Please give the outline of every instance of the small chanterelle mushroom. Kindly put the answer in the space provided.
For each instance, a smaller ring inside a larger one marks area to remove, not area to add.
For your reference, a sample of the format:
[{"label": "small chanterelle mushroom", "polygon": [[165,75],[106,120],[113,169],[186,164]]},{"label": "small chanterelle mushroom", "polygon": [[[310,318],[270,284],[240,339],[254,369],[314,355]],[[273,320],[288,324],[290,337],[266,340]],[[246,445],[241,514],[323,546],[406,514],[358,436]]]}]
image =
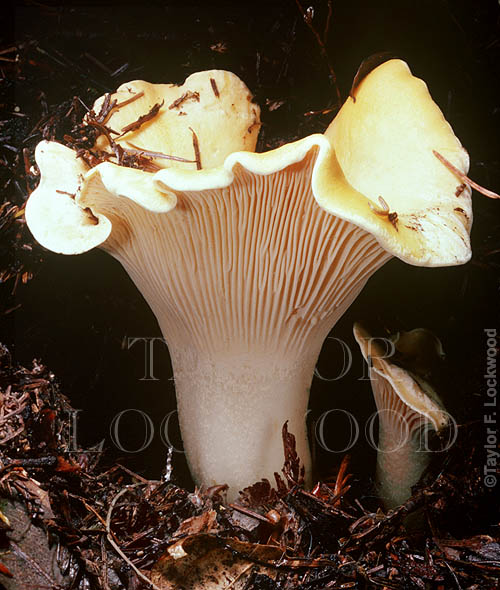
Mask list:
[{"label": "small chanterelle mushroom", "polygon": [[93,150],[79,152],[54,142],[40,142],[36,154],[42,181],[27,203],[26,218],[34,237],[49,250],[73,255],[100,246],[121,262],[154,311],[169,348],[173,364],[182,437],[193,476],[198,484],[228,483],[232,494],[261,477],[271,478],[283,465],[281,430],[285,420],[297,439],[297,449],[310,479],[311,465],[305,423],[312,374],[323,340],[366,283],[369,277],[394,255],[413,265],[438,266],[462,264],[470,258],[471,201],[469,188],[456,191],[461,181],[432,154],[435,149],[464,173],[468,168],[468,156],[421,80],[413,77],[406,63],[392,59],[366,75],[323,135],[315,134],[265,153],[254,153],[260,123],[259,110],[246,86],[232,73],[214,70],[192,74],[182,86],[135,81],[121,86],[115,94],[98,99],[86,122],[100,133]]},{"label": "small chanterelle mushroom", "polygon": [[450,418],[437,394],[424,376],[436,361],[443,356],[441,344],[437,338],[427,330],[419,329],[401,333],[390,339],[384,340],[373,337],[358,324],[354,324],[354,335],[369,366],[371,384],[377,409],[379,428],[377,447],[377,471],[376,475],[380,497],[387,508],[393,508],[401,504],[411,496],[411,489],[418,481],[430,461],[429,430],[438,432],[448,425]]}]

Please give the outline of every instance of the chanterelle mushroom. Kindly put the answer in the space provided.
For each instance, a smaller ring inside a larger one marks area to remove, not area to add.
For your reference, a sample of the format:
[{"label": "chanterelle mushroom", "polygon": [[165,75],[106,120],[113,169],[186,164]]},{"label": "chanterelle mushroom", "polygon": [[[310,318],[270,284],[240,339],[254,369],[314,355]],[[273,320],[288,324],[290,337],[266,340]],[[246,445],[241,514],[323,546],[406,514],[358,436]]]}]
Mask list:
[{"label": "chanterelle mushroom", "polygon": [[374,338],[357,323],[353,331],[362,353],[369,366],[371,384],[377,409],[379,428],[377,447],[377,470],[376,475],[380,497],[387,508],[393,508],[401,504],[411,496],[411,487],[417,483],[430,460],[430,451],[426,434],[429,429],[439,432],[449,423],[449,417],[438,395],[423,376],[443,354],[441,344],[437,338],[427,330],[419,329],[401,333],[392,338],[392,350],[387,350],[380,339]]},{"label": "chanterelle mushroom", "polygon": [[[393,255],[415,265],[435,266],[461,264],[470,258],[469,233],[471,218],[470,189],[456,194],[459,181],[432,153],[433,148],[465,172],[469,158],[420,79],[414,78],[404,61],[390,60],[372,71],[358,86],[355,98],[348,99],[324,135],[316,134],[265,153],[253,153],[259,127],[259,110],[245,85],[232,73],[214,70],[191,75],[182,87],[132,82],[121,87],[116,94],[100,99],[88,121],[103,132],[91,158],[52,142],[42,142],[35,153],[43,179],[26,206],[26,219],[39,243],[57,252],[77,254],[98,245],[120,260],[154,311],[169,347],[173,363],[182,436],[194,479],[206,485],[227,481],[232,492],[262,477],[270,478],[282,465],[281,427],[286,420],[297,439],[297,449],[310,475],[310,460],[305,424],[310,384],[322,341],[374,272]],[[125,167],[138,164],[130,158],[141,154],[147,170]]]}]

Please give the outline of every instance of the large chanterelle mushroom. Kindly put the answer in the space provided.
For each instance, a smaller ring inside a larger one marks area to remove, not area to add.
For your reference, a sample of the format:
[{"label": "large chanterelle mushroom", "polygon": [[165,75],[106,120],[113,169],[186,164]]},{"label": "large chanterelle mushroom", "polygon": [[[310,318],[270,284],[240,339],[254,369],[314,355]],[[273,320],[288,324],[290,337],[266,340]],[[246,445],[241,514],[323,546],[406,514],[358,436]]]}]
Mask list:
[{"label": "large chanterelle mushroom", "polygon": [[[155,312],[172,357],[183,442],[195,481],[207,485],[228,482],[232,493],[261,477],[271,477],[282,465],[281,427],[286,420],[297,439],[298,452],[311,474],[305,419],[312,374],[324,338],[376,270],[394,255],[413,265],[442,266],[465,263],[470,257],[469,233],[471,221],[470,190],[432,154],[434,149],[465,173],[469,158],[420,79],[414,78],[404,61],[391,60],[373,70],[350,96],[324,135],[316,134],[265,153],[254,153],[259,126],[259,111],[245,85],[234,74],[214,70],[191,75],[182,86],[130,82],[97,102],[87,122],[102,132],[91,155],[80,154],[55,142],[41,142],[36,153],[42,181],[26,205],[27,222],[36,239],[49,250],[73,255],[100,246],[121,262]],[[139,154],[146,169],[132,168]]]}]

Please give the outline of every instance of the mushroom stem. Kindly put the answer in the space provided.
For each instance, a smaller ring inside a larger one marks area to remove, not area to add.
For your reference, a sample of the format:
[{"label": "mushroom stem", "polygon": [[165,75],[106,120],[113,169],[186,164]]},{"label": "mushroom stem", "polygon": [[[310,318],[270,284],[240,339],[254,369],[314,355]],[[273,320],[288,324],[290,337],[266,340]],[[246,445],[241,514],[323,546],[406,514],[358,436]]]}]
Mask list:
[{"label": "mushroom stem", "polygon": [[306,484],[311,484],[311,461],[306,429],[306,419],[310,385],[316,357],[316,350],[303,358],[291,359],[281,352],[230,354],[217,358],[186,351],[181,355],[173,353],[173,359],[179,416],[184,446],[195,481],[208,486],[224,482],[228,484],[231,500],[245,486],[264,477],[272,481],[274,472],[279,472],[283,464],[282,426],[287,421],[296,438],[297,452],[306,470]]},{"label": "mushroom stem", "polygon": [[379,434],[377,448],[377,456],[376,479],[379,495],[387,509],[391,509],[403,504],[412,494],[411,489],[419,480],[429,463],[430,455],[423,444],[426,430],[430,428],[430,424],[427,419],[417,412],[412,411],[399,399],[394,400],[394,393],[391,384],[382,376],[371,371],[372,387],[377,408],[379,412]]}]

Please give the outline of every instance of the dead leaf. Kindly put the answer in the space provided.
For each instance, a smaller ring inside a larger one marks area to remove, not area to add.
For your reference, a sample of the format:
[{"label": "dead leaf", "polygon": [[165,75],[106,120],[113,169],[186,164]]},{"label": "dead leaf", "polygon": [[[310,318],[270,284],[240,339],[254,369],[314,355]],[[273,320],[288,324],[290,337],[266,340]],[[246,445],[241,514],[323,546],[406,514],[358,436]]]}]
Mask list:
[{"label": "dead leaf", "polygon": [[53,512],[51,506],[49,498],[49,493],[45,490],[41,488],[36,480],[30,478],[23,481],[23,486],[37,501],[40,510],[40,514],[41,518],[46,519],[54,519],[55,517]]},{"label": "dead leaf", "polygon": [[189,518],[183,521],[175,533],[173,538],[178,538],[182,536],[199,534],[200,533],[204,533],[215,532],[217,525],[216,519],[217,515],[214,510],[210,510],[199,515]]},{"label": "dead leaf", "polygon": [[232,549],[235,539],[224,540],[214,535],[200,534],[185,538],[171,545],[167,551],[152,569],[151,578],[152,582],[162,590],[227,590],[243,590],[251,576],[257,573],[267,575],[274,580],[278,571],[273,567],[256,564],[253,559],[260,561],[260,558],[271,559],[279,558],[282,552],[279,548],[240,542],[236,544],[253,556],[252,560],[234,554]]}]

